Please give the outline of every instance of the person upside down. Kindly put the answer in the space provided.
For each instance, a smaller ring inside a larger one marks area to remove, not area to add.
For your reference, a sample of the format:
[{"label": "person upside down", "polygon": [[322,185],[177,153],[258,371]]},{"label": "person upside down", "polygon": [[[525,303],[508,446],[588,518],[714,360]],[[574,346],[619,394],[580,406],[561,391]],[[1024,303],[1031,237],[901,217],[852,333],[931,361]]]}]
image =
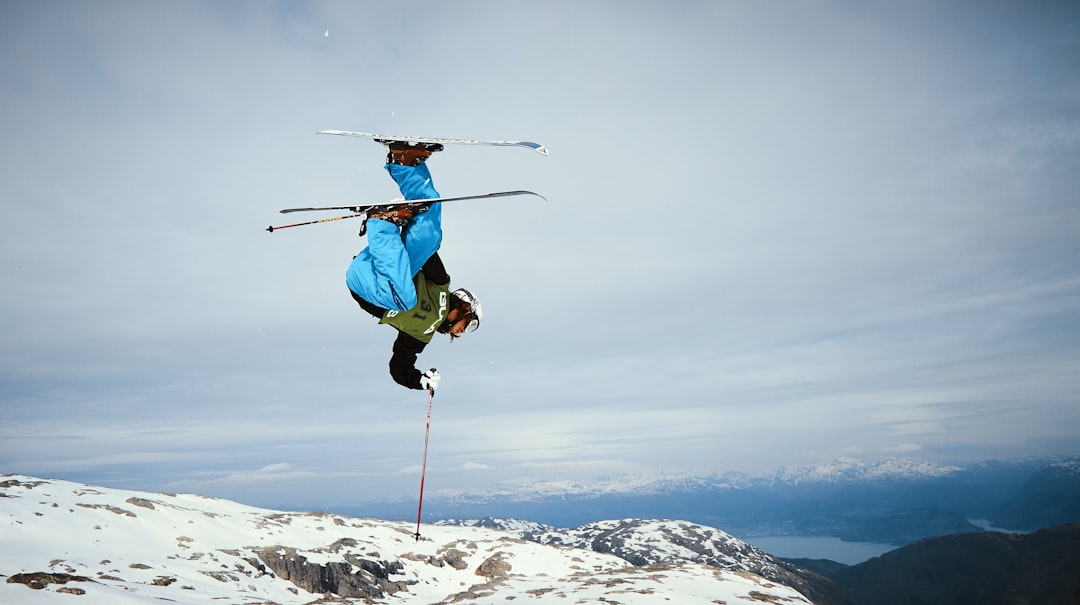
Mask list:
[{"label": "person upside down", "polygon": [[[354,300],[369,314],[398,331],[389,363],[389,372],[396,382],[407,388],[435,391],[442,377],[435,368],[422,372],[415,367],[418,356],[437,333],[448,334],[451,341],[463,334],[478,329],[482,315],[482,307],[474,295],[463,287],[450,291],[450,278],[438,254],[442,239],[441,217],[442,203],[406,204],[368,213],[361,234],[366,229],[368,245],[354,257],[346,272],[346,283]],[[433,185],[430,172],[425,162],[432,152],[443,150],[441,145],[390,142],[385,168],[396,183],[405,200],[422,200],[440,197]]]}]

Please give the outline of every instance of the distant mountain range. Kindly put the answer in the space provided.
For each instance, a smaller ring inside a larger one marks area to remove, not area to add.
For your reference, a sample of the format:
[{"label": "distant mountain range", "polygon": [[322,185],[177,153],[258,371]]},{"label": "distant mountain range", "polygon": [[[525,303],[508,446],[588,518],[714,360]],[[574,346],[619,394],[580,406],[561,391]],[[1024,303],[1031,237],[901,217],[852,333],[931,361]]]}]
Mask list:
[{"label": "distant mountain range", "polygon": [[651,495],[688,492],[705,489],[742,489],[813,484],[834,484],[850,482],[899,480],[908,481],[947,477],[964,471],[962,467],[940,465],[907,458],[889,458],[870,464],[851,458],[842,458],[835,461],[812,465],[783,467],[770,476],[754,476],[740,471],[706,476],[662,472],[614,475],[600,478],[591,482],[549,481],[539,482],[507,482],[493,488],[471,493],[456,494],[453,499],[464,502],[472,500],[483,501],[495,500],[531,502],[551,498],[561,498],[569,496],[596,497],[623,495]]},{"label": "distant mountain range", "polygon": [[[963,467],[930,463],[907,458],[891,458],[870,464],[848,458],[816,465],[785,467],[766,477],[734,472],[708,476],[661,474],[611,476],[590,483],[552,482],[506,484],[480,492],[430,496],[425,508],[439,519],[463,519],[488,517],[528,519],[555,527],[575,527],[597,520],[617,518],[657,518],[680,519],[720,528],[744,539],[766,536],[831,536],[850,541],[887,543],[899,546],[932,536],[984,531],[975,521],[997,527],[1028,531],[1080,519],[1080,459],[990,461]],[[393,518],[404,510],[398,503],[367,503],[338,512]]]},{"label": "distant mountain range", "polygon": [[[501,499],[507,501],[537,501],[547,498],[573,496],[598,497],[617,495],[652,495],[670,493],[683,493],[703,489],[719,490],[726,489],[739,490],[765,487],[776,488],[815,485],[839,485],[853,483],[928,481],[932,480],[954,478],[969,472],[966,468],[897,457],[868,463],[852,458],[841,458],[833,461],[810,465],[782,467],[772,475],[751,475],[740,471],[706,476],[671,473],[650,473],[615,475],[600,478],[591,482],[546,481],[542,482],[507,482],[493,488],[476,492],[458,494],[452,497],[459,501]],[[1006,463],[983,463],[1001,471],[1007,468],[1018,469],[1026,475],[1035,468],[1051,464],[1045,461],[1024,460]]]},{"label": "distant mountain range", "polygon": [[964,471],[962,467],[941,465],[908,458],[889,458],[873,464],[868,464],[853,458],[842,458],[833,462],[807,466],[782,467],[771,479],[771,485],[787,485],[792,486],[813,483],[830,483],[880,481],[915,481],[942,478],[946,478]]}]

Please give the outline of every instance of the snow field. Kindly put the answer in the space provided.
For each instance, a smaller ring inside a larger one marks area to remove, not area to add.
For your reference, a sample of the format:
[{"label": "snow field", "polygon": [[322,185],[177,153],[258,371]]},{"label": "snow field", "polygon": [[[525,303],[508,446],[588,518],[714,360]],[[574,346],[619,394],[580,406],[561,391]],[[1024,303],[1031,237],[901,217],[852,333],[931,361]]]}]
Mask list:
[{"label": "snow field", "polygon": [[0,602],[7,604],[127,605],[169,602],[187,604],[233,603],[303,605],[321,598],[266,570],[255,550],[276,547],[305,558],[310,565],[341,564],[348,556],[404,567],[390,575],[390,582],[409,582],[405,589],[372,601],[359,598],[334,601],[345,603],[431,604],[447,602],[504,603],[508,600],[589,603],[605,598],[626,605],[667,602],[691,605],[717,602],[759,604],[761,592],[782,603],[808,603],[795,591],[750,574],[723,571],[693,562],[635,567],[614,555],[526,541],[500,530],[472,527],[426,525],[421,528],[421,540],[414,540],[415,525],[318,513],[285,513],[192,495],[150,494],[17,476],[0,477],[0,576],[39,572],[84,577],[93,581],[63,581],[52,578],[42,590],[19,583],[0,583]]}]

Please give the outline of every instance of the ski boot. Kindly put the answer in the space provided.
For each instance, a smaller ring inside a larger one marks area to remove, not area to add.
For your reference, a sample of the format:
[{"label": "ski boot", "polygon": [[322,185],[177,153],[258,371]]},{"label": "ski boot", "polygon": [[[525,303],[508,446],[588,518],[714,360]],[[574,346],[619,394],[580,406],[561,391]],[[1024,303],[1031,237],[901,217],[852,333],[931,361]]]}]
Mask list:
[{"label": "ski boot", "polygon": [[402,141],[376,140],[388,146],[388,150],[387,163],[398,164],[408,166],[416,166],[422,163],[434,152],[442,151],[444,147],[438,143],[426,143]]},{"label": "ski boot", "polygon": [[430,207],[431,203],[417,202],[415,203],[405,203],[388,206],[379,206],[367,211],[359,230],[358,236],[362,237],[366,235],[366,224],[368,219],[374,218],[391,222],[400,227],[405,227],[414,217],[427,211]]}]

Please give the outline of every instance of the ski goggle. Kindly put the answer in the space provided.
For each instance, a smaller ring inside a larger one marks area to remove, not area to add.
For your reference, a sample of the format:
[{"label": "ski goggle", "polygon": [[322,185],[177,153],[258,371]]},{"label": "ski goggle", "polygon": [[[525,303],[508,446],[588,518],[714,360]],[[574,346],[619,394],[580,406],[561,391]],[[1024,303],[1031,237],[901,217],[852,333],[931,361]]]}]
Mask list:
[{"label": "ski goggle", "polygon": [[468,315],[464,316],[466,317],[457,321],[468,321],[462,333],[467,333],[475,331],[478,327],[480,322],[478,318],[470,311]]}]

